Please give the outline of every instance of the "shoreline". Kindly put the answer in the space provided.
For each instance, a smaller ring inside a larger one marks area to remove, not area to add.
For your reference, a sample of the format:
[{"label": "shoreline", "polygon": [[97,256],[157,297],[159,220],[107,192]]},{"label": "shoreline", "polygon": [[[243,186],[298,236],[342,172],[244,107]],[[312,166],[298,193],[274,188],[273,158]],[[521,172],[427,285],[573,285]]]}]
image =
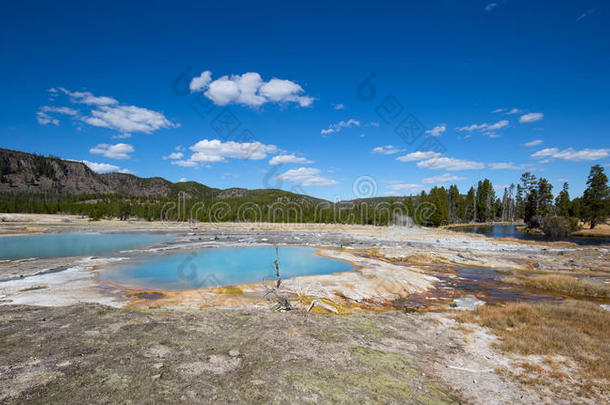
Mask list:
[{"label": "shoreline", "polygon": [[[599,257],[593,258],[590,253],[605,248],[596,246],[584,247],[568,242],[529,241],[516,239],[494,239],[481,235],[450,231],[445,229],[385,227],[353,225],[241,223],[197,224],[185,228],[182,223],[164,224],[162,228],[154,223],[130,223],[125,221],[83,222],[83,218],[29,215],[21,214],[10,223],[14,226],[19,220],[47,228],[47,232],[87,231],[92,232],[165,232],[175,235],[175,239],[152,245],[147,248],[115,253],[92,259],[86,257],[39,259],[0,262],[0,279],[12,279],[16,287],[9,291],[4,283],[6,298],[22,303],[69,302],[69,287],[61,284],[62,276],[69,274],[62,271],[54,272],[52,278],[48,273],[49,269],[74,269],[79,277],[89,278],[85,295],[90,302],[112,300],[123,305],[131,305],[131,300],[124,297],[157,290],[167,296],[149,301],[140,301],[138,306],[199,307],[197,296],[203,297],[213,306],[232,306],[244,296],[247,305],[255,305],[255,297],[264,295],[264,286],[259,282],[195,289],[170,290],[133,287],[105,283],[98,279],[99,272],[119,260],[124,264],[145,256],[186,252],[204,248],[262,246],[302,246],[316,249],[316,253],[332,258],[349,261],[355,268],[350,271],[327,275],[307,275],[283,280],[283,286],[287,287],[291,296],[310,295],[315,298],[333,300],[344,306],[366,302],[372,307],[388,308],[396,300],[406,300],[435,288],[434,278],[426,279],[430,265],[449,269],[460,266],[485,269],[494,268],[527,271],[534,269],[555,268],[560,261],[564,267],[578,269],[573,263],[582,264],[580,260],[566,261],[565,256],[582,256],[591,262],[591,269],[602,265]],[[24,291],[43,283],[47,276],[59,286],[47,289]],[[233,288],[245,294],[227,294]],[[62,299],[47,299],[56,292]]]}]

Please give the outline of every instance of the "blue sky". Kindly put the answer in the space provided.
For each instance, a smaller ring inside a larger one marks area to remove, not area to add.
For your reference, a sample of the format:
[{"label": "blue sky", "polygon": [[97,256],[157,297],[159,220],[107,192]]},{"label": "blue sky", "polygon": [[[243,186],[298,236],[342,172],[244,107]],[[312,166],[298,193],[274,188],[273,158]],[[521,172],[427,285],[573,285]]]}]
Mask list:
[{"label": "blue sky", "polygon": [[590,165],[610,163],[610,30],[608,4],[600,1],[565,2],[498,1],[364,2],[308,2],[300,6],[279,2],[252,3],[152,2],[22,2],[4,5],[0,19],[2,64],[0,86],[4,99],[0,113],[0,147],[86,161],[96,170],[124,170],[143,177],[162,176],[172,181],[193,180],[215,187],[282,188],[334,200],[376,195],[411,194],[438,184],[458,184],[462,192],[478,180],[488,176],[497,187],[516,182],[525,169],[550,179],[558,192],[564,179],[570,183],[572,195],[582,193]]}]

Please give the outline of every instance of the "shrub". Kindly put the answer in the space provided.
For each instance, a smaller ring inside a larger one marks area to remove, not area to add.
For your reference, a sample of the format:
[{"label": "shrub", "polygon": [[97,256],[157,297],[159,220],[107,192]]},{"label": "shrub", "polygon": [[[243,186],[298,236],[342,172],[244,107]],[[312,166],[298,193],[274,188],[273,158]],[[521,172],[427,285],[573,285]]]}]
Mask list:
[{"label": "shrub", "polygon": [[542,230],[547,237],[557,238],[566,237],[578,229],[578,223],[576,218],[569,218],[558,216],[547,216],[542,219],[541,224]]}]

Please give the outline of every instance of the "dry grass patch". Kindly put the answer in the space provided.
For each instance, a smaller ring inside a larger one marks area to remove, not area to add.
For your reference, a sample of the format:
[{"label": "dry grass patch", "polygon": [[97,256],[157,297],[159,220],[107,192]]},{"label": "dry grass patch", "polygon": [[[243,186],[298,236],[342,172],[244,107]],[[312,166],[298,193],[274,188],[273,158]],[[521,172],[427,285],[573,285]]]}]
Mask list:
[{"label": "dry grass patch", "polygon": [[505,277],[502,281],[513,284],[516,284],[524,287],[542,289],[551,291],[585,296],[600,297],[610,297],[610,285],[604,284],[598,284],[583,280],[574,277],[561,275],[550,275],[528,276],[517,275],[512,277]]},{"label": "dry grass patch", "polygon": [[[568,301],[560,304],[538,304],[510,303],[503,307],[495,306],[479,306],[476,310],[459,314],[457,318],[460,322],[474,323],[490,328],[500,339],[494,344],[500,351],[526,355],[549,356],[549,361],[553,362],[552,358],[564,358],[576,367],[568,368],[569,383],[578,390],[580,395],[595,397],[599,395],[603,398],[610,396],[610,312],[593,303],[578,301]],[[550,373],[546,368],[538,370],[533,368],[528,371],[539,375],[539,383],[548,379],[555,383],[564,374],[556,370]]]}]

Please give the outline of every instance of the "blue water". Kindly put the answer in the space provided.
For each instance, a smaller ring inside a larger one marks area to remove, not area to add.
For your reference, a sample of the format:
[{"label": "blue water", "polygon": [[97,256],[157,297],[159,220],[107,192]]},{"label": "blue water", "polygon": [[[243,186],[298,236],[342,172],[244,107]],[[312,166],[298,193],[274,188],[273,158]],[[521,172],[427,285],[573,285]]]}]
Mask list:
[{"label": "blue water", "polygon": [[601,245],[610,244],[610,238],[584,237],[571,237],[554,239],[541,235],[531,234],[518,230],[515,225],[505,224],[499,225],[485,225],[475,226],[455,227],[450,229],[456,231],[482,234],[494,238],[503,238],[508,237],[526,240],[553,241],[566,241],[575,243],[581,245]]},{"label": "blue water", "polygon": [[[240,248],[212,248],[186,253],[172,254],[152,259],[145,259],[131,265],[109,269],[100,274],[100,280],[125,286],[155,289],[183,289],[206,288],[254,282],[275,280],[273,262],[276,250],[272,247],[242,247]],[[354,265],[346,261],[318,256],[314,248],[296,247],[280,247],[279,252],[280,276],[284,279],[297,276],[327,274],[352,270]]]},{"label": "blue water", "polygon": [[171,239],[169,235],[155,234],[133,233],[59,233],[55,234],[26,235],[14,236],[0,236],[0,259],[50,258],[90,255],[98,255],[125,250],[141,248],[152,244]]}]

